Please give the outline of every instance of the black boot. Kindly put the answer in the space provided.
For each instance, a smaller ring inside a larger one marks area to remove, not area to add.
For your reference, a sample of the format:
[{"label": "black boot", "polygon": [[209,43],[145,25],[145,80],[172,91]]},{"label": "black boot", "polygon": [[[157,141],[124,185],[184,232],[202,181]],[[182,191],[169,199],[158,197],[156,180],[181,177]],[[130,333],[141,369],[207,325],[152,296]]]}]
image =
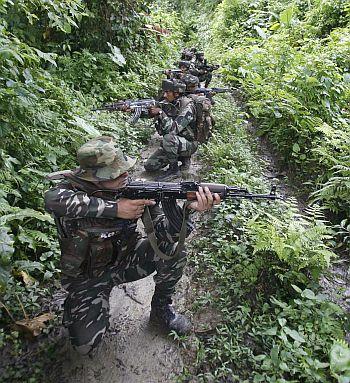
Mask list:
[{"label": "black boot", "polygon": [[152,302],[151,309],[150,318],[150,322],[160,326],[169,332],[174,331],[180,335],[186,335],[190,333],[192,328],[192,325],[189,319],[188,319],[183,315],[176,313],[171,303],[164,301],[159,301],[157,302]]},{"label": "black boot", "polygon": [[177,162],[170,164],[169,167],[165,173],[160,176],[156,178],[156,181],[166,181],[174,179],[181,176],[181,173]]},{"label": "black boot", "polygon": [[180,170],[183,171],[189,170],[191,162],[191,161],[190,157],[180,157],[179,159],[182,163],[180,167]]}]

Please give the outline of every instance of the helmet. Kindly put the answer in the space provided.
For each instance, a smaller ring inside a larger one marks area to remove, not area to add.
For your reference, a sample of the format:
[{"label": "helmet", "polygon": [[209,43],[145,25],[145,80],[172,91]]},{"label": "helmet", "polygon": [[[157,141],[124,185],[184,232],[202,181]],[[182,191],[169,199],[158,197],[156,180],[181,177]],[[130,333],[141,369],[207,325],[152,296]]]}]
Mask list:
[{"label": "helmet", "polygon": [[199,83],[199,78],[195,76],[190,74],[187,74],[182,77],[182,81],[187,85],[185,86],[198,85]]},{"label": "helmet", "polygon": [[178,62],[178,66],[179,68],[183,66],[187,69],[189,69],[191,65],[191,62],[190,61],[182,60]]},{"label": "helmet", "polygon": [[184,93],[186,89],[186,85],[181,81],[176,79],[164,79],[162,82],[162,91],[171,91],[179,93]]},{"label": "helmet", "polygon": [[88,181],[102,181],[115,179],[127,171],[135,165],[136,160],[126,156],[116,144],[113,140],[113,138],[108,136],[101,136],[94,139],[90,140],[79,148],[77,152],[77,159],[80,166],[75,172],[75,176]]},{"label": "helmet", "polygon": [[199,51],[195,53],[195,54],[197,58],[201,56],[205,57],[204,56],[204,52],[203,51]]}]

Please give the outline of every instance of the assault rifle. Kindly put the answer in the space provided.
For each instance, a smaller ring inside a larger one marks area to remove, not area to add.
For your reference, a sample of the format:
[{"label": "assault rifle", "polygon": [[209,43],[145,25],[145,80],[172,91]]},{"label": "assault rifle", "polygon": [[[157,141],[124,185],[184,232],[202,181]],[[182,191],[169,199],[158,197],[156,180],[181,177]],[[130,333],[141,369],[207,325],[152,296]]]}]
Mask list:
[{"label": "assault rifle", "polygon": [[180,69],[164,69],[166,70],[162,70],[161,72],[166,75],[168,79],[171,78],[178,76],[176,75],[180,75],[184,72]]},{"label": "assault rifle", "polygon": [[270,193],[266,194],[260,194],[250,193],[247,189],[234,186],[228,186],[224,184],[208,183],[200,183],[192,181],[185,181],[177,183],[165,182],[156,182],[130,181],[124,188],[116,190],[99,190],[96,192],[112,193],[115,198],[142,199],[153,199],[157,201],[169,201],[179,199],[193,201],[197,199],[196,194],[200,187],[208,187],[212,193],[218,193],[221,199],[249,199],[253,200],[258,199],[274,200],[283,198],[276,194],[276,186],[272,186]]},{"label": "assault rifle", "polygon": [[193,91],[186,93],[193,93],[197,94],[199,93],[203,93],[207,96],[209,95],[213,95],[219,93],[232,93],[233,91],[233,89],[229,88],[219,88],[213,87],[215,88],[198,88]]},{"label": "assault rifle", "polygon": [[184,72],[180,69],[167,69],[160,71],[165,74],[169,74],[167,73],[173,74],[182,73]]},{"label": "assault rifle", "polygon": [[200,183],[192,181],[185,181],[177,183],[165,182],[153,182],[135,181],[129,180],[129,183],[123,188],[115,190],[97,190],[92,194],[102,194],[105,198],[118,199],[122,198],[133,199],[151,199],[162,203],[162,207],[165,214],[174,227],[180,232],[181,228],[180,222],[183,218],[176,206],[176,200],[180,199],[190,201],[194,201],[197,199],[196,194],[200,187],[208,187],[212,193],[218,193],[221,199],[249,199],[253,200],[260,199],[269,200],[284,199],[276,194],[276,186],[272,186],[269,194],[260,194],[250,193],[247,189],[234,186],[228,186],[224,184],[208,183]]},{"label": "assault rifle", "polygon": [[220,68],[220,65],[218,64],[211,65],[207,64],[201,64],[203,65],[198,65],[196,68],[200,71],[204,71],[205,73],[212,72]]},{"label": "assault rifle", "polygon": [[154,99],[142,99],[138,100],[127,100],[114,102],[105,104],[101,108],[91,109],[94,111],[106,111],[110,112],[119,111],[132,111],[133,115],[128,122],[133,125],[136,123],[143,113],[148,115],[148,109],[153,106],[161,107],[168,103],[164,101],[158,101]]}]

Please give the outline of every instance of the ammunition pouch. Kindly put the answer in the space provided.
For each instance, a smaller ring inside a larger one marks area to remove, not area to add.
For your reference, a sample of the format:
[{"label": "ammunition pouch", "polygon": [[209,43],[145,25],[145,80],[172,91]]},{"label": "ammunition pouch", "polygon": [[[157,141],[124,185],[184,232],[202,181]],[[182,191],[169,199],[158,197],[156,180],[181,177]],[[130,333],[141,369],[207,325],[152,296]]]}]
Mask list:
[{"label": "ammunition pouch", "polygon": [[97,219],[82,219],[80,220],[69,220],[66,226],[67,230],[71,235],[66,238],[60,238],[61,254],[61,267],[62,273],[70,277],[75,277],[82,275],[92,278],[101,276],[108,267],[120,262],[135,245],[137,239],[136,224],[129,221],[124,222],[111,228],[111,222],[109,222],[109,228],[96,225]]}]

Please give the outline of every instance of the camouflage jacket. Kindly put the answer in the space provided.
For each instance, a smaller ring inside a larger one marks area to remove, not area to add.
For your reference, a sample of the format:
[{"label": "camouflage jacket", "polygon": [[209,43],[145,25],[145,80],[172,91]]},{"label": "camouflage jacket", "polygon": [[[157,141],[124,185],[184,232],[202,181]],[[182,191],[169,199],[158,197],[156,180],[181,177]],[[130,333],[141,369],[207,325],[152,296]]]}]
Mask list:
[{"label": "camouflage jacket", "polygon": [[169,116],[164,112],[157,117],[156,126],[158,133],[162,135],[169,134],[173,134],[178,135],[185,138],[190,141],[194,141],[196,132],[196,111],[195,106],[192,100],[188,97],[182,96],[173,103],[178,111],[175,116]]},{"label": "camouflage jacket", "polygon": [[[103,196],[92,196],[79,185],[69,180],[65,181],[50,189],[45,194],[45,209],[54,216],[58,231],[61,250],[61,267],[63,275],[72,277],[80,275],[99,276],[105,269],[109,265],[117,263],[134,251],[137,242],[140,238],[140,234],[136,231],[137,220],[129,220],[117,218],[118,201],[103,198]],[[150,208],[151,215],[156,235],[159,243],[163,242],[174,243],[178,241],[178,233],[172,226],[160,207],[157,205]],[[192,224],[189,219],[187,223],[188,235],[193,228]]]}]

